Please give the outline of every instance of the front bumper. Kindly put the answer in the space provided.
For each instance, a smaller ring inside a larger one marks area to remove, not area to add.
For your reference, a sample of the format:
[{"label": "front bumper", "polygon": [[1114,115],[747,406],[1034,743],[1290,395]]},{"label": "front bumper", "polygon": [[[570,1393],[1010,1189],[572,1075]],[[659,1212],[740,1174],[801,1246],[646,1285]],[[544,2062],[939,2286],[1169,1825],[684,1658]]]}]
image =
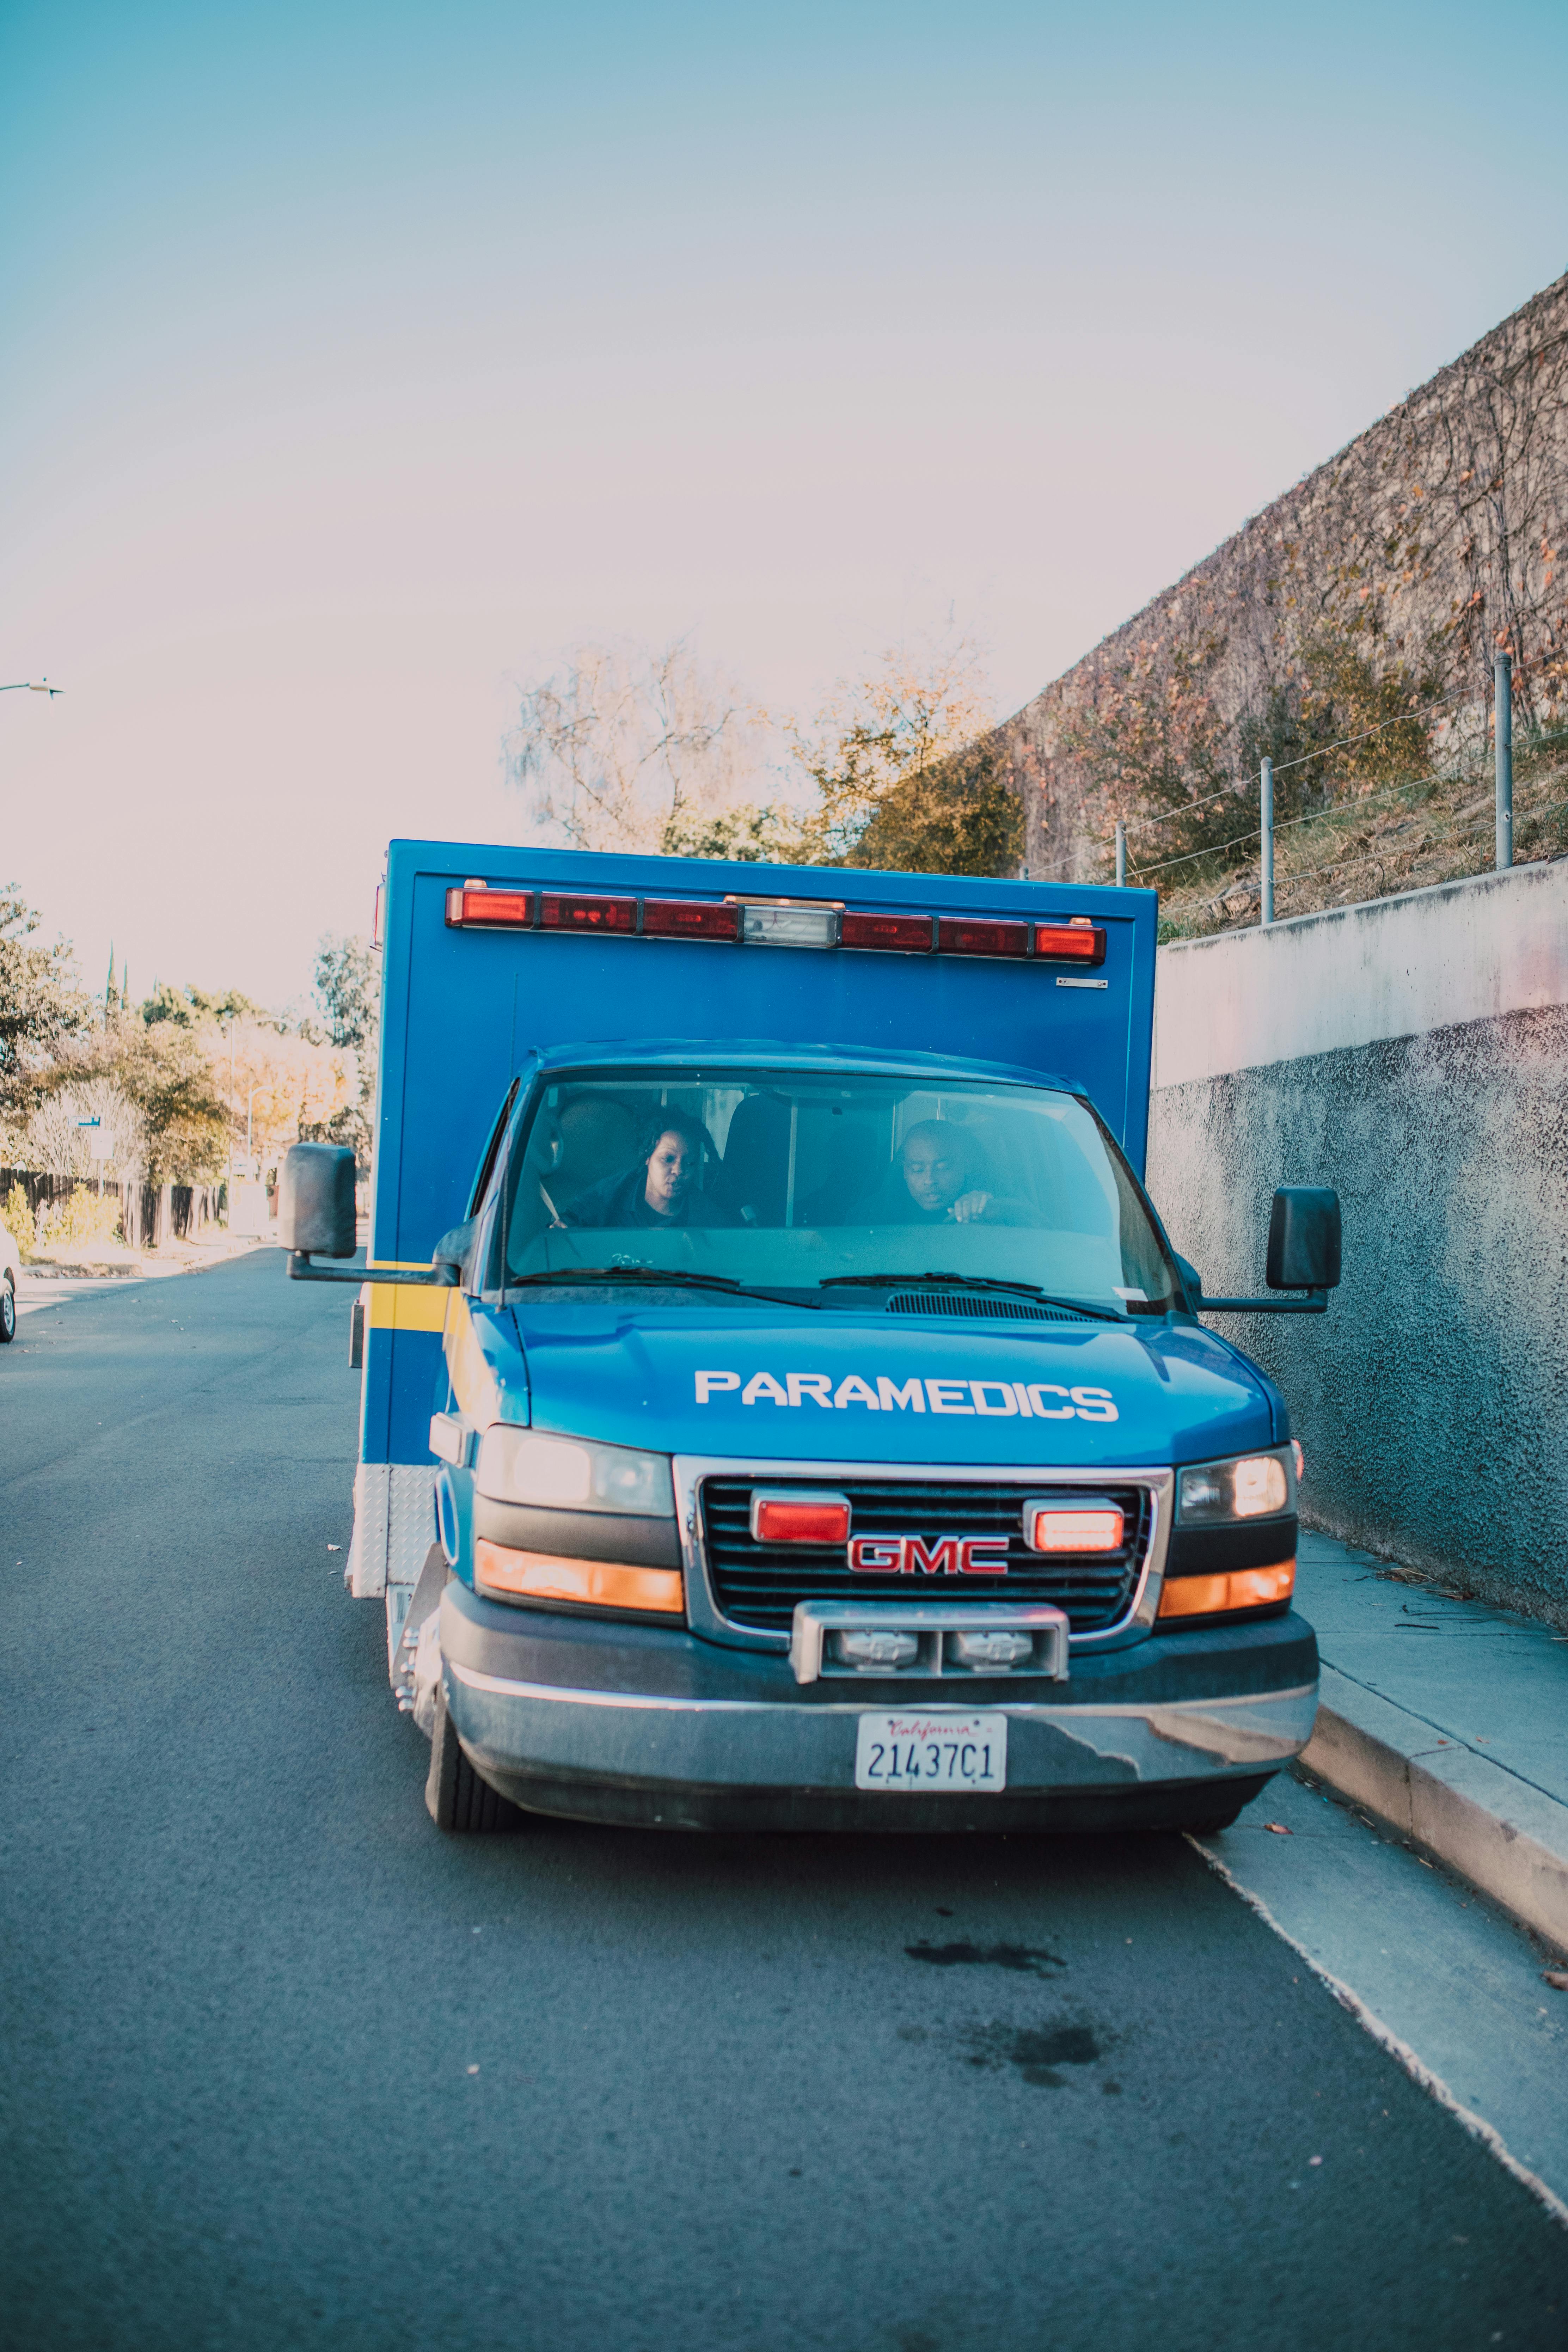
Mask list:
[{"label": "front bumper", "polygon": [[[533,1811],[625,1823],[705,1828],[1075,1830],[1164,1826],[1243,1803],[1308,1742],[1317,1706],[1318,1660],[1312,1630],[1294,1614],[1244,1625],[1152,1637],[1125,1649],[1074,1659],[1068,1685],[975,1676],[933,1688],[874,1676],[798,1685],[784,1657],[722,1648],[682,1630],[607,1623],[489,1603],[453,1582],[442,1597],[440,1626],[447,1715],[476,1769],[505,1796]],[[1004,1794],[893,1797],[855,1790],[857,1717],[868,1709],[998,1708],[1008,1717],[1008,1787]]]}]

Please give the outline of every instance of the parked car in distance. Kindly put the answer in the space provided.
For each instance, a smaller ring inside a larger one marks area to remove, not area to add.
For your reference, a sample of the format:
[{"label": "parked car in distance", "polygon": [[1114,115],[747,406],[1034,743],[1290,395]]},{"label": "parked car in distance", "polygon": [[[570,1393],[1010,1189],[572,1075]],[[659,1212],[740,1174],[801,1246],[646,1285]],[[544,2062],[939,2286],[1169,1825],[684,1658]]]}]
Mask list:
[{"label": "parked car in distance", "polygon": [[11,1342],[15,1336],[16,1326],[16,1287],[20,1274],[20,1258],[16,1241],[4,1223],[0,1223],[0,1344]]}]

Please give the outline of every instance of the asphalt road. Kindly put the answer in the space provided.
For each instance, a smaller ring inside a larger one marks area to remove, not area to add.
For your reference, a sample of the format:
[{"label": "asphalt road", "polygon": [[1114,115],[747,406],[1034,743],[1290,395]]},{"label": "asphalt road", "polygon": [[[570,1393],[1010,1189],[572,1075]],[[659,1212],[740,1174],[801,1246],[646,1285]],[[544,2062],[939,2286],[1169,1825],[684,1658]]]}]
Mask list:
[{"label": "asphalt road", "polygon": [[357,1382],[346,1366],[347,1290],[291,1286],[268,1252],[220,1269],[40,1309],[0,1358],[6,1594],[1,1880],[0,2314],[16,2352],[475,2347],[772,2352],[1094,2352],[1555,2347],[1568,2339],[1568,2233],[1341,2008],[1299,1958],[1182,1840],[710,1840],[548,1824],[497,1840],[443,1840],[421,1803],[426,1747],[387,1697],[381,1610],[343,1595]]}]

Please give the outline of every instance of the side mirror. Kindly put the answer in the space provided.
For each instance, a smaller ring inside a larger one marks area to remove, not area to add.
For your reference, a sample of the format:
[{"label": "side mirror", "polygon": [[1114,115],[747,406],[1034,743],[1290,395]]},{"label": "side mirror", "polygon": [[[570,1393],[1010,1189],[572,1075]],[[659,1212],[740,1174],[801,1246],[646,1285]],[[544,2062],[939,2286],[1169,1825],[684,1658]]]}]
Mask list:
[{"label": "side mirror", "polygon": [[1274,1194],[1268,1239],[1266,1281],[1270,1289],[1326,1289],[1339,1286],[1342,1274],[1342,1215],[1337,1192],[1324,1187],[1288,1186],[1278,1189]]},{"label": "side mirror", "polygon": [[301,1142],[289,1148],[284,1156],[279,1175],[279,1241],[288,1251],[341,1259],[353,1256],[356,1249],[355,1206],[356,1164],[354,1151],[347,1147]]},{"label": "side mirror", "polygon": [[437,1267],[455,1268],[459,1280],[466,1274],[468,1259],[472,1247],[478,1223],[478,1218],[469,1218],[443,1234],[437,1243],[432,1254],[432,1262]]},{"label": "side mirror", "polygon": [[1188,1304],[1194,1312],[1200,1311],[1202,1301],[1202,1279],[1191,1263],[1179,1254],[1174,1253],[1175,1264],[1185,1292]]}]

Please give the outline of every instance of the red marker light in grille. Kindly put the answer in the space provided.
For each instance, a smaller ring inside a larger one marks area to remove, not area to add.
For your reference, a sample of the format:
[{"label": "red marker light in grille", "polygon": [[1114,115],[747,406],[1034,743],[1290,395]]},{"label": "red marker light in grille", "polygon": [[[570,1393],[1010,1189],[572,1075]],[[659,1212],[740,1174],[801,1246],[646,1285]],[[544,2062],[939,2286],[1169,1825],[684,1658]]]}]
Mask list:
[{"label": "red marker light in grille", "polygon": [[833,1545],[845,1543],[848,1539],[851,1515],[849,1500],[841,1493],[796,1490],[755,1490],[751,1499],[750,1528],[753,1542],[790,1542]]},{"label": "red marker light in grille", "polygon": [[1075,922],[1039,924],[1035,927],[1035,953],[1039,956],[1092,965],[1103,963],[1106,949],[1106,931],[1100,927]]},{"label": "red marker light in grille", "polygon": [[1026,923],[942,917],[938,925],[938,947],[942,952],[1001,957],[1023,957],[1027,953],[1029,927]]},{"label": "red marker light in grille", "polygon": [[446,897],[446,922],[448,927],[527,928],[532,926],[533,895],[531,891],[490,888],[481,883],[468,883],[447,890]]},{"label": "red marker light in grille", "polygon": [[631,934],[637,929],[637,903],[635,898],[544,893],[542,899],[541,928],[572,931]]},{"label": "red marker light in grille", "polygon": [[715,902],[650,899],[644,900],[642,929],[646,936],[678,937],[735,941],[740,936],[740,908]]},{"label": "red marker light in grille", "polygon": [[932,919],[929,917],[846,912],[841,919],[840,944],[845,947],[910,952],[929,952],[932,946]]},{"label": "red marker light in grille", "polygon": [[1025,1538],[1031,1550],[1048,1553],[1083,1553],[1110,1552],[1119,1549],[1123,1542],[1124,1518],[1121,1508],[1110,1503],[1060,1504],[1047,1500],[1027,1501],[1024,1507]]}]

